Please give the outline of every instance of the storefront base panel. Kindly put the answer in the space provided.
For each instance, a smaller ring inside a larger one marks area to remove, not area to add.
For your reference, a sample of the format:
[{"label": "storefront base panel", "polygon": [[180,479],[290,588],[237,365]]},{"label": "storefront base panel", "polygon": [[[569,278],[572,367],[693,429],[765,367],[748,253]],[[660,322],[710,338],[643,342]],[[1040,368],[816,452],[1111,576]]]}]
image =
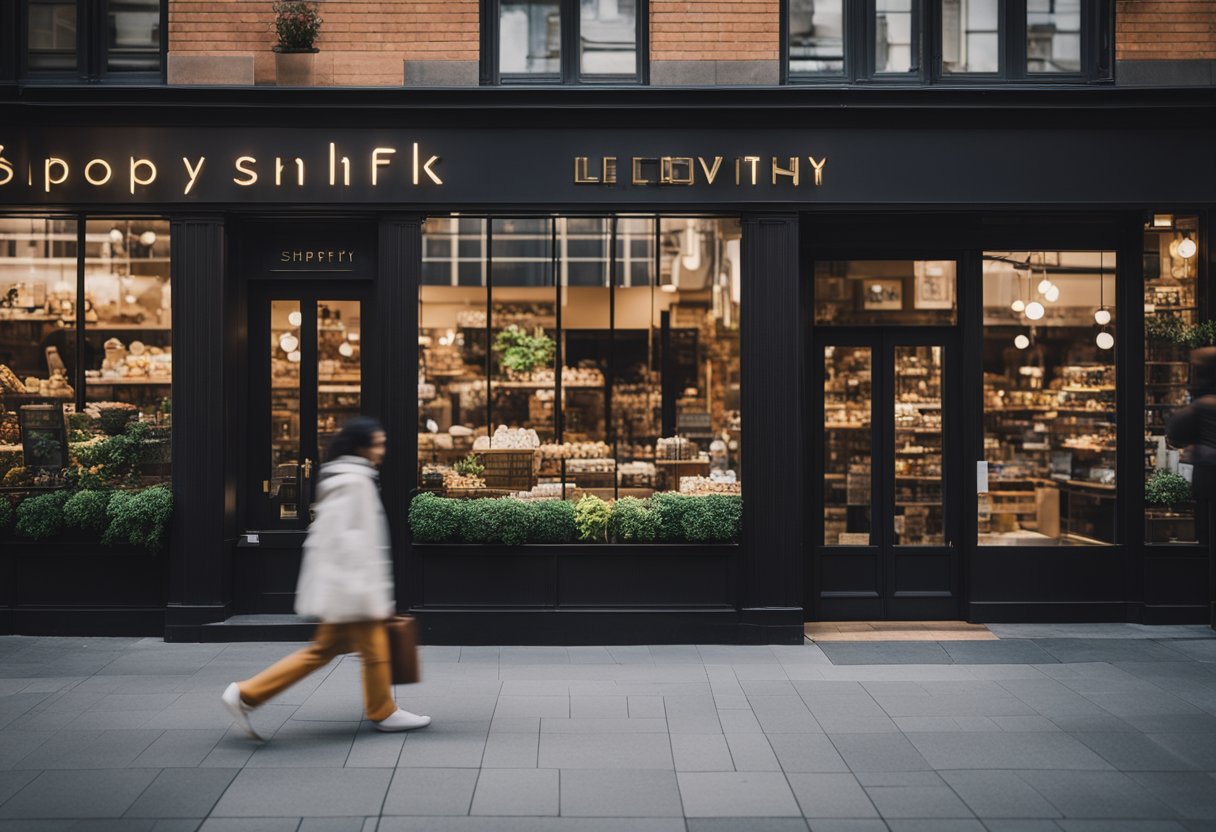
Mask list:
[{"label": "storefront base panel", "polygon": [[56,541],[38,544],[24,541],[9,541],[0,546],[3,552],[6,615],[0,618],[0,633],[21,635],[160,636],[164,631],[165,613],[166,557],[127,547],[109,547],[93,542]]},{"label": "storefront base panel", "polygon": [[523,611],[513,610],[418,610],[423,643],[441,645],[586,645],[663,644],[801,644],[804,640],[801,608],[752,610],[680,610],[676,611],[592,610]]},{"label": "storefront base panel", "polygon": [[973,602],[969,604],[967,620],[973,623],[990,624],[1019,623],[1105,623],[1133,621],[1130,605],[1120,601],[1071,601],[1023,602]]},{"label": "storefront base panel", "polygon": [[1209,610],[1206,604],[1198,605],[1145,605],[1142,610],[1142,614],[1138,623],[1153,625],[1172,625],[1209,624]]}]

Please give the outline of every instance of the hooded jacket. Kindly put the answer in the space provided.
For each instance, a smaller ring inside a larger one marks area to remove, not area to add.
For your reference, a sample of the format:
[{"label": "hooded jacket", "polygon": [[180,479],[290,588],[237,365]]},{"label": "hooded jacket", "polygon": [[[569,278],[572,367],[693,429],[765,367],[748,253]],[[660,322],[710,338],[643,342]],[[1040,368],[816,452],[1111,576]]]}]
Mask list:
[{"label": "hooded jacket", "polygon": [[332,623],[386,619],[392,616],[395,610],[389,529],[376,484],[377,471],[369,461],[357,456],[342,456],[323,465],[320,470],[316,515],[305,542],[295,604],[297,614]]}]

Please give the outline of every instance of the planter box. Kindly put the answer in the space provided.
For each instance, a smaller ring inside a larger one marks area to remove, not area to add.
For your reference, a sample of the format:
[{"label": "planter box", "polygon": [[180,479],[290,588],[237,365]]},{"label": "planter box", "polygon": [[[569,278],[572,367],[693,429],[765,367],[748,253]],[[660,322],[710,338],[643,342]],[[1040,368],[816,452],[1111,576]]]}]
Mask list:
[{"label": "planter box", "polygon": [[304,51],[275,51],[276,85],[293,87],[310,86],[314,85],[317,48]]},{"label": "planter box", "polygon": [[656,545],[586,544],[532,545],[516,547],[457,544],[415,544],[410,551],[420,567],[421,583],[413,592],[412,604],[421,608],[484,607],[547,609],[734,609],[737,602],[735,586],[739,546],[732,544],[688,544]]}]

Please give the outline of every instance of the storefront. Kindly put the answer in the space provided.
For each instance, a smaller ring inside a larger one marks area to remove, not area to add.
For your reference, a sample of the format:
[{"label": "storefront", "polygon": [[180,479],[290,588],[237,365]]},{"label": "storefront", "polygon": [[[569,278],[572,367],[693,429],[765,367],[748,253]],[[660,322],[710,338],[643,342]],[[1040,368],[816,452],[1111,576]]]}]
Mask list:
[{"label": "storefront", "polygon": [[[55,90],[25,92],[37,101],[0,105],[0,364],[0,451],[6,504],[0,632],[161,633],[174,640],[296,637],[302,628],[267,616],[289,612],[313,487],[329,438],[354,414],[380,417],[391,437],[381,484],[394,535],[400,607],[416,610],[432,643],[569,643],[798,641],[805,619],[1205,621],[1208,606],[1206,519],[1190,502],[1187,465],[1162,439],[1164,418],[1188,396],[1188,347],[1216,342],[1208,317],[1211,110],[1199,95],[1116,90],[895,93],[795,90],[581,91],[576,112],[566,91],[487,90],[396,92],[105,90],[106,103],[57,100]],[[172,523],[160,534],[166,490],[173,493]]]}]

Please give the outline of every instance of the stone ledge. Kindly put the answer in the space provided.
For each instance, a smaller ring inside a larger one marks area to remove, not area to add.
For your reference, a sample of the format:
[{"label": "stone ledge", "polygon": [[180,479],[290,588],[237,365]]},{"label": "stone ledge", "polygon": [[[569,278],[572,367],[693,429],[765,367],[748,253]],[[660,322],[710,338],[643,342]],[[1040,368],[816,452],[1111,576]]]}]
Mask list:
[{"label": "stone ledge", "polygon": [[449,60],[404,60],[404,86],[421,87],[474,86],[479,85],[479,66],[477,61]]},{"label": "stone ledge", "polygon": [[688,61],[677,60],[673,61],[652,61],[650,65],[650,82],[652,86],[772,86],[779,84],[780,72],[779,62],[775,60],[753,60],[731,61],[695,60]]},{"label": "stone ledge", "polygon": [[251,86],[255,83],[254,58],[253,53],[246,53],[219,55],[185,55],[169,53],[168,57],[167,70],[167,84],[172,85],[228,85]]},{"label": "stone ledge", "polygon": [[1116,64],[1115,80],[1117,86],[1174,87],[1185,87],[1208,86],[1213,83],[1215,62],[1210,60],[1118,60]]}]

